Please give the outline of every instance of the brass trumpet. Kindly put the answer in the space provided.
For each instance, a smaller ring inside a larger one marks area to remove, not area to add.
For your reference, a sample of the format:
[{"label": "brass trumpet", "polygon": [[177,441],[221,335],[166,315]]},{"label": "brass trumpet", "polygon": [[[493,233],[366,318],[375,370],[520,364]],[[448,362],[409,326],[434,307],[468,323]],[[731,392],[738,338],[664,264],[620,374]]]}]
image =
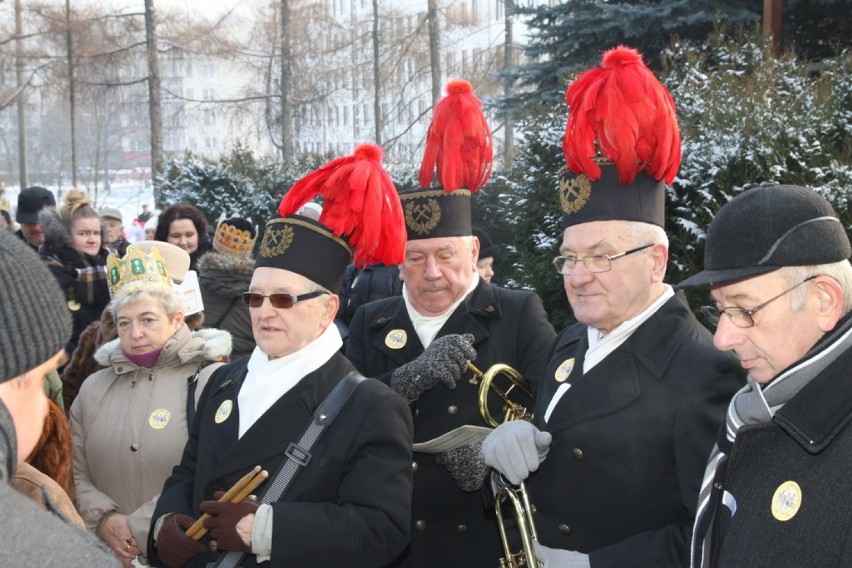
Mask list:
[{"label": "brass trumpet", "polygon": [[[497,488],[495,492],[495,512],[505,556],[499,560],[498,568],[537,568],[541,566],[536,556],[533,542],[538,539],[532,516],[532,511],[524,482],[516,487],[509,484],[499,473],[495,477]],[[479,410],[483,419],[490,427],[495,428],[500,424],[492,416],[488,407],[488,398],[491,393],[496,394],[503,402],[504,414],[503,421],[520,420],[532,420],[533,413],[525,405],[510,399],[510,394],[517,393],[524,396],[532,407],[535,399],[529,384],[517,370],[507,364],[494,364],[484,374],[469,361],[468,366],[474,376],[481,380],[478,395]],[[523,549],[517,552],[512,552],[506,528],[503,509],[505,503],[511,505]],[[498,374],[506,376],[510,384],[505,390],[493,383]]]},{"label": "brass trumpet", "polygon": [[[537,568],[541,566],[537,558],[533,542],[537,540],[537,535],[532,516],[532,512],[524,482],[518,486],[502,485],[498,482],[498,488],[495,493],[495,511],[505,556],[499,559],[499,568]],[[504,521],[503,508],[503,502],[508,502],[512,507],[518,531],[520,535],[522,550],[516,552],[512,552]],[[499,474],[495,477],[503,478]]]},{"label": "brass trumpet", "polygon": [[[476,378],[481,380],[478,396],[479,411],[483,419],[489,427],[496,428],[500,423],[492,416],[488,406],[488,398],[491,393],[497,395],[503,402],[504,413],[503,422],[520,419],[531,420],[532,412],[523,404],[511,400],[510,395],[516,392],[525,397],[532,407],[536,401],[529,384],[517,370],[508,365],[499,363],[491,366],[484,374],[469,361],[468,367]],[[504,390],[494,383],[495,379],[499,374],[507,377],[510,385]]]}]

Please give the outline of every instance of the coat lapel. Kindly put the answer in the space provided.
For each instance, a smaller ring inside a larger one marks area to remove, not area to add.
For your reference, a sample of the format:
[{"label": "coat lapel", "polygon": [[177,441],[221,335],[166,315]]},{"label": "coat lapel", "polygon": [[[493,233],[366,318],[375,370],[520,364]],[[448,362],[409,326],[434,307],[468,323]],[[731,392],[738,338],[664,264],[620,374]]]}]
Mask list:
[{"label": "coat lapel", "polygon": [[[639,367],[644,368],[643,372],[659,379],[685,338],[684,334],[678,330],[685,319],[692,318],[682,292],[676,291],[675,296],[667,301],[620,346],[586,374],[573,379],[571,387],[558,403],[547,425],[547,430],[553,432],[617,411],[629,405],[641,395]],[[550,382],[555,382],[554,370],[565,358],[574,357],[581,363],[588,346],[587,335],[583,326],[583,332],[556,350],[548,368]],[[551,385],[551,392],[557,388]]]},{"label": "coat lapel", "polygon": [[[321,403],[337,382],[346,375],[351,366],[342,355],[336,354],[329,362],[313,372],[307,375],[279,399],[255,422],[238,442],[234,442],[218,461],[212,473],[211,480],[242,472],[277,456],[283,456],[290,443],[298,442],[301,436],[312,420],[314,411]],[[233,427],[235,440],[239,421],[237,414]],[[237,393],[242,384],[241,379],[236,387]],[[236,392],[233,399],[236,403]],[[276,472],[270,471],[270,476]]]},{"label": "coat lapel", "polygon": [[[639,380],[630,339],[585,374],[574,376],[571,388],[562,396],[552,414],[546,428],[549,432],[555,432],[598,417],[615,412],[631,404],[640,394]],[[585,335],[579,343],[585,352],[588,347]],[[548,379],[555,382],[555,378]]]}]

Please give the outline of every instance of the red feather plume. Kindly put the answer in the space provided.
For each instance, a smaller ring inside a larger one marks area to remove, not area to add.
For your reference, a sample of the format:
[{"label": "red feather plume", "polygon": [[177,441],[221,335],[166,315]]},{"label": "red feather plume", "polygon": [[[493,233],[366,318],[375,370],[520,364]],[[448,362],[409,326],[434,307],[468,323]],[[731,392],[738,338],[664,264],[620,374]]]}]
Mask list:
[{"label": "red feather plume", "polygon": [[360,268],[376,262],[388,265],[403,263],[407,236],[402,209],[398,194],[391,178],[382,166],[383,151],[377,145],[364,144],[357,146],[352,155],[335,159],[297,181],[281,200],[278,210],[283,217],[291,216],[316,195],[322,195],[324,200],[319,221],[337,236],[344,236],[355,250],[354,257],[355,264]]},{"label": "red feather plume", "polygon": [[579,75],[566,91],[566,101],[569,106],[569,116],[563,141],[563,149],[569,168],[577,174],[584,173],[592,180],[600,179],[600,167],[592,159],[599,152],[617,167],[620,184],[631,183],[641,169],[645,169],[652,178],[671,184],[679,168],[681,157],[681,142],[673,98],[642,60],[641,54],[634,49],[619,46],[604,53],[601,67],[589,70]]},{"label": "red feather plume", "polygon": [[437,167],[438,181],[446,193],[463,187],[473,192],[481,188],[490,177],[493,157],[492,137],[479,100],[474,94],[470,82],[462,80],[453,80],[446,85],[447,94],[435,107],[432,120],[427,134],[426,147],[419,174],[420,188],[431,187],[433,173]]}]

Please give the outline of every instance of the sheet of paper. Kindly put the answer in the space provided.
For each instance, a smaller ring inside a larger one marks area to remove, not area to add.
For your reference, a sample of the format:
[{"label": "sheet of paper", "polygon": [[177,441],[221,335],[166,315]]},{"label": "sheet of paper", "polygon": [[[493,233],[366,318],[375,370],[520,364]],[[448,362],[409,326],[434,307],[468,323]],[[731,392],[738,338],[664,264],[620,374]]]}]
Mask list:
[{"label": "sheet of paper", "polygon": [[493,429],[487,427],[470,425],[464,425],[431,440],[425,442],[415,443],[413,446],[414,451],[430,454],[438,454],[475,443],[485,438]]}]

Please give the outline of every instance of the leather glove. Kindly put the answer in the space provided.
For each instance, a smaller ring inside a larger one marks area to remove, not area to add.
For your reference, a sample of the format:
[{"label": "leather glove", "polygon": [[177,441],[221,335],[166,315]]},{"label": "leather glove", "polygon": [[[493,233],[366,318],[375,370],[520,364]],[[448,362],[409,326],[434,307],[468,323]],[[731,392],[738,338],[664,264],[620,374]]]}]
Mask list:
[{"label": "leather glove", "polygon": [[472,348],[473,334],[449,334],[435,339],[417,359],[396,369],[391,374],[390,387],[410,401],[417,400],[425,391],[434,387],[439,383],[443,383],[448,389],[453,389],[467,367],[467,362],[475,360],[477,352]]},{"label": "leather glove", "polygon": [[160,561],[168,568],[180,568],[199,555],[207,552],[207,547],[203,544],[186,536],[185,531],[194,523],[194,519],[186,514],[175,513],[169,515],[165,518],[155,543],[155,547]]},{"label": "leather glove", "polygon": [[248,533],[248,538],[244,539],[238,532],[237,524],[244,518],[255,513],[260,504],[256,501],[247,500],[237,503],[219,502],[212,499],[201,503],[200,508],[202,512],[206,513],[211,516],[204,521],[204,527],[208,529],[212,540],[216,541],[218,550],[246,552],[251,553],[250,529]]},{"label": "leather glove", "polygon": [[536,555],[541,567],[544,568],[590,568],[590,560],[589,555],[574,551],[550,548],[540,544],[538,541],[533,541]]},{"label": "leather glove", "polygon": [[438,464],[445,466],[464,492],[473,492],[479,490],[489,470],[483,459],[482,450],[482,440],[470,445],[460,447],[438,455],[436,460]]},{"label": "leather glove", "polygon": [[527,478],[531,472],[535,472],[548,453],[553,436],[548,432],[541,431],[529,422],[525,420],[514,420],[501,424],[485,438],[482,448],[485,463],[502,473],[512,484],[517,485]]}]

